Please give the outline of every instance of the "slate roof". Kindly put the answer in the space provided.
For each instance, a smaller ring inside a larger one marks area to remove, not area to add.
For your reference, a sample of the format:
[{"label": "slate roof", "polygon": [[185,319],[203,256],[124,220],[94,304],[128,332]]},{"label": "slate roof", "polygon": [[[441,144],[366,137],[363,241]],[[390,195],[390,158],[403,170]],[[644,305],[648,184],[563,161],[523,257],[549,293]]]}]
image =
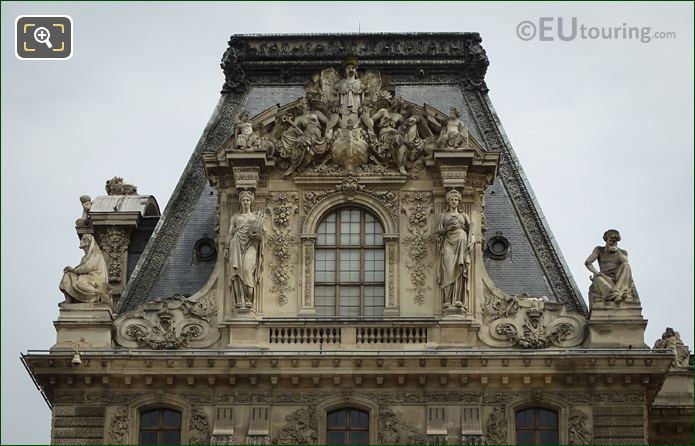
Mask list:
[{"label": "slate roof", "polygon": [[195,262],[192,254],[195,242],[205,234],[215,235],[216,190],[207,183],[201,153],[215,150],[231,136],[235,119],[244,108],[252,116],[276,104],[288,103],[304,95],[303,86],[309,75],[329,66],[339,66],[347,51],[355,52],[361,66],[380,69],[394,77],[397,95],[417,104],[426,103],[444,112],[453,106],[460,107],[462,119],[471,133],[488,150],[500,151],[502,155],[498,180],[486,193],[487,237],[500,233],[511,242],[511,254],[503,260],[484,259],[488,272],[500,289],[510,294],[527,293],[567,303],[574,310],[587,314],[587,308],[555,241],[487,94],[484,76],[489,62],[477,33],[428,33],[424,34],[272,35],[232,35],[222,61],[225,82],[220,100],[202,135],[154,232],[132,273],[130,280],[119,302],[119,313],[146,301],[174,294],[192,294],[204,285],[215,264]]}]

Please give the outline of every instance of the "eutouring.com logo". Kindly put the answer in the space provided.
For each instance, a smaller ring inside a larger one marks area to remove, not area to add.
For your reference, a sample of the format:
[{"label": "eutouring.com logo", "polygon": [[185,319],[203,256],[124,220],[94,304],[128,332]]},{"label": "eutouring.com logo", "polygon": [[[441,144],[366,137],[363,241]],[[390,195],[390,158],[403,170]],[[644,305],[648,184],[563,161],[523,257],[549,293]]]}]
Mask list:
[{"label": "eutouring.com logo", "polygon": [[577,17],[566,18],[560,17],[539,17],[536,21],[526,20],[519,23],[516,29],[517,36],[522,40],[527,41],[537,40],[542,41],[571,41],[579,39],[584,40],[634,40],[643,43],[648,43],[654,40],[676,39],[676,32],[652,31],[651,27],[644,27],[630,26],[626,23],[616,26],[590,26],[578,23]]}]

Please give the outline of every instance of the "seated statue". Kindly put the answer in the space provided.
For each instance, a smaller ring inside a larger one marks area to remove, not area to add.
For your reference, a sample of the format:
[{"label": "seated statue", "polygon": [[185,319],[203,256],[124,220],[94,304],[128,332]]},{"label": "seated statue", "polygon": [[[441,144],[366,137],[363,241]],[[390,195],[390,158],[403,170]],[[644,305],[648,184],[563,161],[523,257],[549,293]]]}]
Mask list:
[{"label": "seated statue", "polygon": [[103,303],[111,305],[110,287],[107,283],[108,277],[106,265],[104,258],[99,247],[92,234],[84,234],[81,239],[80,244],[80,249],[84,249],[85,253],[78,266],[72,267],[68,266],[64,268],[64,274],[60,282],[59,287],[65,296],[65,302],[70,303],[80,302],[85,303]]},{"label": "seated statue", "polygon": [[235,146],[237,149],[249,151],[259,149],[261,146],[261,140],[258,134],[254,132],[253,124],[248,111],[244,110],[241,114],[235,130]]},{"label": "seated statue", "polygon": [[674,353],[675,357],[673,365],[680,368],[685,368],[689,367],[690,350],[682,341],[679,333],[675,332],[673,328],[668,327],[662,335],[661,339],[657,340],[654,346],[654,349],[671,349]]},{"label": "seated statue", "polygon": [[82,217],[76,220],[76,226],[90,226],[90,216],[89,214],[91,209],[92,203],[90,195],[83,195],[79,198],[81,203],[83,211],[82,213]]},{"label": "seated statue", "polygon": [[[603,234],[603,239],[606,243],[605,247],[597,246],[586,260],[585,265],[594,275],[590,278],[592,282],[589,292],[590,300],[595,301],[614,302],[619,303],[623,301],[639,303],[639,299],[635,288],[626,251],[617,247],[617,243],[621,240],[620,233],[614,229],[609,229]],[[598,272],[593,264],[596,260],[600,266]]]},{"label": "seated statue", "polygon": [[452,107],[450,111],[451,115],[450,118],[438,118],[438,119],[442,125],[441,131],[437,139],[436,144],[437,148],[442,149],[454,149],[467,147],[468,143],[468,132],[460,117],[460,112],[458,108]]}]

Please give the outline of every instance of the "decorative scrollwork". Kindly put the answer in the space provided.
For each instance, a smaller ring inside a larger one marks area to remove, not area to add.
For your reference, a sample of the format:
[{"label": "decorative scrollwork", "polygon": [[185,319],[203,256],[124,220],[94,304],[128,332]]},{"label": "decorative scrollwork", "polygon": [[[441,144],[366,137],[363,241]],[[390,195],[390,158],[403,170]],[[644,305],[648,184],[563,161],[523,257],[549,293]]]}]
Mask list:
[{"label": "decorative scrollwork", "polygon": [[217,311],[214,294],[210,293],[195,301],[179,295],[146,303],[138,308],[119,317],[114,323],[116,330],[116,342],[125,347],[145,347],[157,350],[170,350],[185,347],[204,347],[212,345],[220,336],[214,317]]},{"label": "decorative scrollwork", "polygon": [[329,189],[321,191],[312,191],[304,192],[303,199],[303,207],[304,215],[308,215],[316,204],[326,197],[335,194],[343,194],[346,200],[351,201],[358,192],[367,194],[382,203],[388,210],[395,220],[397,220],[399,209],[398,197],[396,193],[391,191],[376,191],[367,188],[362,184],[352,175],[343,179],[341,183]]},{"label": "decorative scrollwork", "polygon": [[530,297],[524,294],[516,296],[507,296],[498,290],[486,289],[483,311],[485,325],[479,333],[480,339],[487,344],[498,347],[505,347],[518,346],[522,348],[538,349],[552,346],[565,347],[572,347],[580,344],[584,339],[586,320],[582,315],[568,311],[563,304],[551,302],[546,297],[538,298]]}]

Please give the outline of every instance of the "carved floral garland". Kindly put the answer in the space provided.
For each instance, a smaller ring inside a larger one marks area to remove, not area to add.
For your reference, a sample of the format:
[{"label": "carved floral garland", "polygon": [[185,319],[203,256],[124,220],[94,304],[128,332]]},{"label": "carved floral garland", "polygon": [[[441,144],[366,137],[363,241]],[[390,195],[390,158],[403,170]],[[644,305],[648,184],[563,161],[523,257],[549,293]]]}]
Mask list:
[{"label": "carved floral garland", "polygon": [[295,290],[289,285],[290,253],[290,246],[296,243],[297,239],[291,235],[292,218],[298,211],[298,199],[295,194],[287,193],[280,193],[273,201],[276,205],[271,209],[273,226],[273,233],[269,238],[274,254],[274,260],[271,265],[273,285],[271,290],[277,297],[277,301],[278,305],[285,305],[288,301],[287,294]]},{"label": "carved floral garland", "polygon": [[430,235],[427,233],[428,217],[432,212],[432,208],[433,198],[431,193],[416,192],[406,194],[403,201],[410,204],[410,206],[401,210],[406,214],[408,223],[407,227],[411,235],[407,236],[404,241],[407,247],[408,253],[406,265],[410,272],[410,279],[413,286],[409,291],[414,291],[415,295],[415,302],[419,305],[423,304],[426,296],[431,288],[426,285],[426,280],[430,267],[426,260],[428,254],[429,248]]}]

